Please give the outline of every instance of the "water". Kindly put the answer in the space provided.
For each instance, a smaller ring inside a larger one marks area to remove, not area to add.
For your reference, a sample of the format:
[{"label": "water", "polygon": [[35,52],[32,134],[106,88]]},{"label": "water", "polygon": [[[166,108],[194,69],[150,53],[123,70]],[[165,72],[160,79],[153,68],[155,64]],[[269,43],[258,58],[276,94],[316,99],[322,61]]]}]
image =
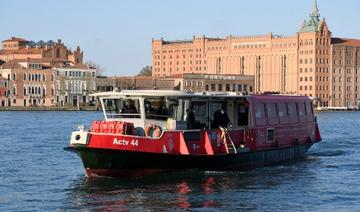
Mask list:
[{"label": "water", "polygon": [[359,131],[360,121],[360,112],[323,112],[317,114],[323,141],[312,148],[305,159],[274,166],[259,168],[243,172],[185,172],[159,175],[136,180],[100,179],[86,181],[80,159],[74,154],[62,150],[68,143],[70,133],[78,124],[87,123],[94,119],[102,119],[102,114],[98,112],[0,112],[0,211],[60,211],[97,210],[116,211],[120,210],[143,211],[183,210],[206,211],[256,210],[265,211],[317,211],[360,210],[360,135]]}]

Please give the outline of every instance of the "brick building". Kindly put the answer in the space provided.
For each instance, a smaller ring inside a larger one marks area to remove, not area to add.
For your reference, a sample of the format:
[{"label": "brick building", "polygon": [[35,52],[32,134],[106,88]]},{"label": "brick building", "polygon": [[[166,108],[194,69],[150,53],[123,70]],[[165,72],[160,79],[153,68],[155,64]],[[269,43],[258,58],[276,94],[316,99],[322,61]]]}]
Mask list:
[{"label": "brick building", "polygon": [[332,102],[332,107],[337,107],[360,108],[360,44],[360,40],[339,38],[332,38],[331,53],[331,62],[332,60],[330,75],[330,90]]},{"label": "brick building", "polygon": [[10,39],[2,41],[2,47],[3,47],[0,51],[0,60],[7,62],[11,60],[20,59],[20,60],[27,59],[45,59],[43,58],[54,60],[68,61],[74,64],[83,64],[83,53],[78,46],[74,52],[70,50],[62,43],[60,39],[55,43],[54,41],[50,40],[47,42],[41,41],[36,42],[27,40],[20,38],[13,37]]},{"label": "brick building", "polygon": [[[334,38],[326,23],[325,19],[321,19],[316,0],[315,0],[308,20],[301,25],[299,32],[292,36],[282,36],[271,34],[260,36],[229,36],[225,38],[195,37],[189,40],[166,41],[162,38],[158,40],[152,39],[152,64],[154,77],[165,77],[184,73],[226,75],[254,75],[254,92],[262,92],[271,91],[285,93],[295,93],[313,97],[319,106],[345,106],[354,107],[359,99],[356,86],[360,86],[356,80],[358,76],[359,64],[356,54],[360,50],[359,41],[351,38],[352,42],[337,42],[339,39]],[[353,74],[352,85],[347,85],[351,82],[341,78],[342,87],[340,96],[334,93],[332,83],[335,77],[332,73],[334,68],[341,71],[340,75],[344,75],[349,69]],[[345,60],[350,60],[351,68],[340,67],[333,61],[340,56],[333,54],[337,51],[345,51],[352,48],[352,57],[344,56],[342,66],[350,66],[345,64]],[[346,41],[347,39],[340,39]]]},{"label": "brick building", "polygon": [[54,103],[54,76],[51,67],[41,63],[40,59],[32,60],[12,60],[3,64],[0,71],[2,76],[9,80],[9,93],[8,97],[10,101],[7,106],[52,106]]},{"label": "brick building", "polygon": [[25,40],[26,39],[11,37],[13,38],[2,41],[3,47],[0,51],[0,75],[8,80],[8,87],[7,100],[5,106],[72,106],[76,107],[88,105],[93,99],[88,97],[89,94],[95,92],[96,88],[95,81],[96,70],[88,68],[83,62],[83,53],[78,46],[75,51],[69,50],[59,39],[57,43],[50,40],[46,43],[42,41],[36,42]]}]

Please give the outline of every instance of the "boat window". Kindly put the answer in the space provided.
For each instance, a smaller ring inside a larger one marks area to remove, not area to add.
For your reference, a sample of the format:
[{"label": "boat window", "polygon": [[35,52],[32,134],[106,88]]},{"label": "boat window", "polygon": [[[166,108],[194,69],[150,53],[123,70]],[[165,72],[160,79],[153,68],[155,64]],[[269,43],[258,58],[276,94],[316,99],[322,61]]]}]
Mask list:
[{"label": "boat window", "polygon": [[309,122],[313,122],[313,113],[312,106],[312,102],[306,102],[305,105],[307,120]]},{"label": "boat window", "polygon": [[274,128],[268,128],[267,130],[267,134],[266,132],[267,136],[266,135],[267,138],[267,142],[273,142],[274,140]]},{"label": "boat window", "polygon": [[267,103],[266,105],[267,107],[266,106],[267,117],[270,125],[271,124],[278,124],[277,110],[276,107],[275,103]]},{"label": "boat window", "polygon": [[280,120],[280,124],[287,124],[288,122],[288,116],[287,112],[286,105],[285,103],[278,103],[277,105],[278,111],[278,115]]},{"label": "boat window", "polygon": [[286,103],[287,107],[288,114],[290,123],[296,123],[298,122],[298,118],[296,104],[295,102],[288,102],[290,103]]},{"label": "boat window", "polygon": [[167,101],[167,99],[163,97],[160,98],[147,98],[144,100],[144,104],[145,108],[144,108],[146,120],[147,119],[166,120],[172,117],[172,113],[173,109],[172,109],[174,101]]},{"label": "boat window", "polygon": [[179,121],[187,121],[189,112],[188,109],[190,105],[190,100],[188,99],[170,99],[168,100],[172,103],[171,104],[170,110],[172,110],[173,118],[174,120]]},{"label": "boat window", "polygon": [[306,122],[305,109],[303,102],[298,102],[297,105],[298,113],[300,121],[301,122]]},{"label": "boat window", "polygon": [[263,103],[256,103],[254,104],[255,114],[256,124],[259,125],[266,125],[267,121],[266,122],[265,111],[265,107]]},{"label": "boat window", "polygon": [[207,102],[203,101],[193,101],[191,104],[188,119],[188,129],[202,129],[206,128],[207,105]]},{"label": "boat window", "polygon": [[103,104],[105,108],[105,111],[107,118],[113,119],[114,118],[140,118],[141,116],[139,108],[140,108],[140,104],[138,99],[122,98],[118,98],[116,99],[103,99]]},{"label": "boat window", "polygon": [[237,105],[237,112],[238,117],[237,121],[238,126],[247,126],[248,124],[249,107],[249,103],[246,101],[240,101]]}]

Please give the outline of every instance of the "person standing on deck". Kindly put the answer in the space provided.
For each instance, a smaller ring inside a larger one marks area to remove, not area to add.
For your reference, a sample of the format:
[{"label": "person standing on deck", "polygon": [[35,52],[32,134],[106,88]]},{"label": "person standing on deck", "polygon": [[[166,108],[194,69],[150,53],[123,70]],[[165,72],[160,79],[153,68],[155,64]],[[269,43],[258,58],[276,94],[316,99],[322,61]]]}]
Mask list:
[{"label": "person standing on deck", "polygon": [[220,109],[215,112],[214,115],[214,119],[212,128],[218,128],[220,127],[227,128],[229,124],[231,124],[230,120],[225,110],[225,105],[221,105]]}]

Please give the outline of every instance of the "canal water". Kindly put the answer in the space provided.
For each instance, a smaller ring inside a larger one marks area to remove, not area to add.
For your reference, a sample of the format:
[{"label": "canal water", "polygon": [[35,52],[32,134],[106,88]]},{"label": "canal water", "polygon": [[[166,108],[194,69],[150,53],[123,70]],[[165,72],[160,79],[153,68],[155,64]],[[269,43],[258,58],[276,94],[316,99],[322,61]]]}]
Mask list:
[{"label": "canal water", "polygon": [[102,119],[101,112],[0,112],[0,211],[60,211],[97,210],[116,211],[120,210],[141,211],[185,210],[202,211],[230,211],[239,210],[272,211],[360,211],[360,112],[325,112],[317,113],[323,140],[311,148],[305,159],[287,163],[240,172],[185,172],[159,175],[136,180],[100,179],[86,181],[80,159],[75,154],[62,150],[68,143],[71,131],[80,123],[89,123],[95,119]]}]

